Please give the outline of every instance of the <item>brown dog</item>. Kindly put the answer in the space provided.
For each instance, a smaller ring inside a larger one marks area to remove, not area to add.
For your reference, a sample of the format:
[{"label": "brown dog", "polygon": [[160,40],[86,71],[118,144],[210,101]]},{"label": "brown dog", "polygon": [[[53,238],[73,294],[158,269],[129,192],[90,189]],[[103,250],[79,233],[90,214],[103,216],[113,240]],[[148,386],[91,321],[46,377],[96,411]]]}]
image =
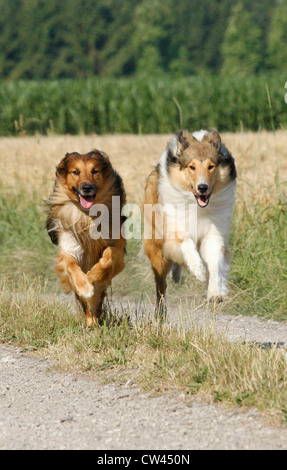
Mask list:
[{"label": "brown dog", "polygon": [[[54,190],[46,203],[48,207],[47,229],[52,242],[59,247],[55,269],[59,278],[61,288],[66,293],[74,291],[85,312],[87,325],[92,326],[97,324],[102,311],[102,304],[113,277],[120,273],[124,267],[124,258],[126,242],[122,235],[121,227],[124,220],[121,216],[121,211],[126,199],[122,179],[113,169],[108,156],[102,152],[95,150],[87,154],[67,153],[56,169],[56,180]],[[107,223],[108,234],[105,238],[93,236],[92,228],[97,212],[91,215],[94,204],[103,205],[109,212]],[[118,234],[111,230],[114,216],[117,220]],[[116,215],[111,207],[116,198],[118,202]]]}]

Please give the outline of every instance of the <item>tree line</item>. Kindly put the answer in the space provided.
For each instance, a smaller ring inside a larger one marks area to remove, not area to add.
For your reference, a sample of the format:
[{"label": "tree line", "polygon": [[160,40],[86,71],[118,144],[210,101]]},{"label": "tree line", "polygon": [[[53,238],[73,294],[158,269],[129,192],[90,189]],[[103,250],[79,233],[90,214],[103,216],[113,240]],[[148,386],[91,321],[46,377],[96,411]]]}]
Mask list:
[{"label": "tree line", "polygon": [[94,0],[0,0],[0,79],[53,79],[70,78],[83,79],[95,76],[111,77],[136,76],[146,77],[167,74],[178,77],[207,72],[226,75],[243,74],[254,74],[264,71],[275,71],[282,74],[286,71],[287,59],[287,0],[200,0]]}]

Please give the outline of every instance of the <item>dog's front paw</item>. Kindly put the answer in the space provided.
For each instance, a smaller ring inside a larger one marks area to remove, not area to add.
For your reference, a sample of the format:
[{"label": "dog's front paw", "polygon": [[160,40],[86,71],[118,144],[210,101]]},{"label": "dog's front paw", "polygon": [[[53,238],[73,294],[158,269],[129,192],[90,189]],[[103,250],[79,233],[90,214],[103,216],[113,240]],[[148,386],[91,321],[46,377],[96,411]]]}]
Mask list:
[{"label": "dog's front paw", "polygon": [[181,247],[181,251],[186,265],[190,272],[201,282],[206,282],[206,270],[201,258],[194,243],[192,239],[187,239],[183,241]]},{"label": "dog's front paw", "polygon": [[84,278],[77,282],[76,287],[77,294],[81,297],[87,300],[91,299],[94,294],[94,287],[89,281],[87,277],[86,275]]},{"label": "dog's front paw", "polygon": [[197,280],[203,283],[206,281],[206,270],[203,264],[203,263],[200,262],[196,268],[193,268],[193,273]]},{"label": "dog's front paw", "polygon": [[221,293],[208,293],[207,300],[212,303],[218,304],[224,302],[225,298],[225,295]]},{"label": "dog's front paw", "polygon": [[226,298],[228,294],[227,282],[221,282],[221,286],[219,289],[217,286],[209,285],[207,295],[207,299],[209,302],[218,303],[223,303]]},{"label": "dog's front paw", "polygon": [[107,269],[111,267],[112,267],[112,259],[109,259],[101,258],[99,261],[100,264],[103,269]]}]

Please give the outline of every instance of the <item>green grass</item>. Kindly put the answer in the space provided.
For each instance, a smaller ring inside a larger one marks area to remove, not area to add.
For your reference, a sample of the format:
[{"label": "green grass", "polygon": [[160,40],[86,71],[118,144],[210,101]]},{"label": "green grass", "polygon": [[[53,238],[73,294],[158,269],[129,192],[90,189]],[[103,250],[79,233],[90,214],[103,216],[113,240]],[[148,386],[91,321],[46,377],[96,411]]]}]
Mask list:
[{"label": "green grass", "polygon": [[[278,185],[277,194],[271,203],[262,202],[240,201],[235,208],[231,238],[231,249],[233,256],[230,286],[230,299],[222,309],[228,313],[254,315],[279,320],[287,320],[287,299],[286,292],[287,270],[287,192],[286,183]],[[31,194],[1,185],[0,190],[0,211],[1,277],[12,281],[23,273],[28,279],[41,278],[52,290],[57,283],[53,268],[53,259],[56,251],[46,232],[44,207],[41,196],[35,192]],[[155,296],[154,280],[149,263],[143,251],[142,242],[138,240],[130,240],[127,247],[126,268],[121,275],[114,279],[111,295],[115,298],[121,298],[139,302],[143,301],[153,304]],[[195,307],[205,301],[206,286],[197,282],[185,271],[182,286],[176,286],[169,280],[168,299],[171,306]]]},{"label": "green grass", "polygon": [[177,79],[167,78],[143,80],[138,78],[130,79],[92,79],[84,81],[69,80],[40,82],[34,81],[1,81],[0,86],[0,136],[41,133],[42,134],[53,133],[59,134],[124,133],[173,133],[175,128],[216,128],[221,131],[235,131],[244,129],[276,129],[286,125],[286,104],[284,100],[286,77],[271,75],[229,78],[203,75]]},{"label": "green grass", "polygon": [[[56,276],[53,270],[54,257],[58,251],[52,244],[45,228],[45,206],[43,202],[43,193],[32,192],[31,194],[21,189],[21,184],[16,184],[12,187],[8,187],[0,182],[0,209],[1,213],[0,224],[0,238],[1,250],[0,254],[1,272],[0,277],[12,282],[24,273],[27,278],[33,281],[35,277],[42,279],[46,284],[47,289],[53,290],[57,284]],[[148,262],[144,254],[141,240],[130,240],[127,247],[126,268],[123,273],[114,280],[110,295],[115,298],[129,299],[138,303],[143,302],[154,303],[155,290],[153,276]],[[186,282],[194,282],[192,301],[195,294],[201,299],[204,289],[202,285],[193,281],[189,273],[184,274],[185,283],[179,287],[170,282],[169,297],[173,304],[177,304],[186,292]]]},{"label": "green grass", "polygon": [[[254,406],[286,424],[287,376],[286,354],[279,350],[262,350],[254,346],[228,342],[225,336],[213,327],[199,328],[192,319],[192,308],[204,302],[206,287],[193,280],[186,273],[183,285],[178,288],[169,283],[169,303],[176,307],[182,302],[181,315],[177,328],[149,320],[144,307],[139,307],[138,321],[132,321],[136,315],[128,307],[108,310],[103,325],[91,331],[85,327],[83,315],[76,312],[74,305],[61,299],[53,269],[53,258],[55,250],[45,231],[45,216],[40,196],[36,192],[29,194],[17,187],[9,188],[2,184],[0,192],[1,219],[0,223],[1,265],[0,288],[0,342],[13,342],[24,349],[55,360],[61,370],[75,370],[88,373],[98,380],[117,380],[126,382],[129,378],[139,384],[143,389],[159,393],[179,391],[191,396],[196,394],[210,397],[215,401],[241,406]],[[253,205],[247,201],[236,206],[231,239],[234,256],[233,261],[230,300],[222,310],[228,313],[260,315],[268,319],[286,320],[287,305],[286,294],[286,235],[286,185],[280,184],[273,203],[259,202]],[[149,264],[141,252],[141,242],[133,241],[128,243],[126,270],[113,281],[112,297],[154,303],[155,298],[154,283]],[[191,327],[186,327],[187,318]]]},{"label": "green grass", "polygon": [[57,298],[47,295],[42,281],[36,280],[32,283],[24,278],[18,279],[17,287],[7,290],[7,285],[1,281],[0,290],[0,341],[5,342],[14,342],[25,350],[33,352],[56,361],[61,370],[87,372],[98,380],[115,380],[125,383],[130,379],[134,381],[144,390],[160,393],[181,391],[190,396],[197,395],[210,397],[217,401],[240,406],[254,406],[285,424],[287,420],[286,410],[287,388],[287,370],[286,359],[280,350],[262,350],[253,346],[228,342],[224,335],[211,328],[207,329],[198,328],[194,323],[189,330],[184,325],[184,315],[181,324],[178,328],[143,320],[135,322],[130,321],[128,310],[108,315],[101,326],[93,330],[89,330],[84,326],[83,317],[73,314],[73,307],[69,304],[61,303]]},{"label": "green grass", "polygon": [[[231,240],[233,255],[233,259],[231,275],[231,288],[236,296],[230,305],[232,312],[249,315],[254,314],[267,318],[278,320],[287,320],[287,297],[286,293],[287,277],[287,183],[275,181],[277,192],[268,203],[257,201],[252,202],[252,198],[243,202],[241,209],[235,208]],[[269,194],[269,190],[261,187],[260,194]]]},{"label": "green grass", "polygon": [[40,276],[43,280],[53,277],[52,273],[53,257],[55,251],[47,235],[45,228],[45,224],[44,203],[41,195],[34,192],[31,194],[22,190],[15,189],[21,187],[20,183],[12,187],[7,187],[0,182],[0,240],[1,250],[0,255],[1,271],[1,275],[9,279],[13,280],[24,273],[28,277]]}]

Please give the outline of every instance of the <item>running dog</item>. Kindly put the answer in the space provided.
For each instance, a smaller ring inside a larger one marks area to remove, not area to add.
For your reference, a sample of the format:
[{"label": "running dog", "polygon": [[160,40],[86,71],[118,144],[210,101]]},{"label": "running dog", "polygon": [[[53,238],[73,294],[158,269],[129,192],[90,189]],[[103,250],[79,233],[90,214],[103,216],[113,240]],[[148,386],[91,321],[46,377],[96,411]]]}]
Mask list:
[{"label": "running dog", "polygon": [[[207,296],[209,301],[222,302],[228,293],[228,279],[231,257],[228,251],[228,238],[233,204],[235,199],[236,171],[234,159],[223,143],[218,131],[201,131],[191,134],[186,131],[179,131],[168,144],[155,169],[148,178],[145,190],[145,235],[144,246],[154,272],[157,292],[157,306],[160,312],[164,311],[167,285],[166,278],[170,271],[175,282],[180,282],[183,265],[201,282],[206,281],[206,265],[209,272],[208,292]],[[152,211],[147,211],[146,207],[153,207]]]},{"label": "running dog", "polygon": [[[84,309],[87,326],[97,326],[102,310],[102,304],[113,277],[120,273],[124,268],[124,259],[126,244],[121,229],[117,238],[108,238],[111,233],[111,220],[113,197],[118,196],[119,200],[117,218],[120,229],[124,220],[121,216],[121,211],[126,199],[125,192],[121,178],[113,168],[108,157],[104,152],[94,150],[87,154],[68,153],[56,168],[56,180],[53,192],[46,202],[48,209],[47,229],[53,243],[59,247],[55,268],[62,290],[66,293],[74,291],[77,299]],[[94,204],[101,204],[109,210],[108,224],[108,236],[105,238],[93,236],[92,225],[95,218],[91,215]]]}]

